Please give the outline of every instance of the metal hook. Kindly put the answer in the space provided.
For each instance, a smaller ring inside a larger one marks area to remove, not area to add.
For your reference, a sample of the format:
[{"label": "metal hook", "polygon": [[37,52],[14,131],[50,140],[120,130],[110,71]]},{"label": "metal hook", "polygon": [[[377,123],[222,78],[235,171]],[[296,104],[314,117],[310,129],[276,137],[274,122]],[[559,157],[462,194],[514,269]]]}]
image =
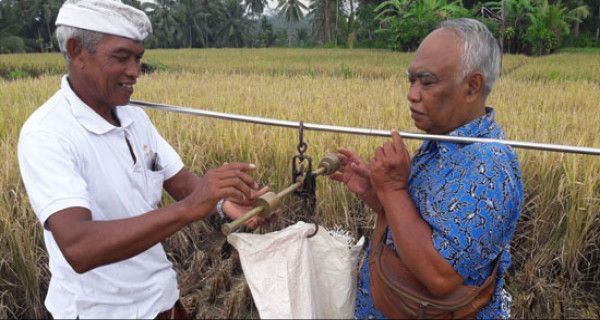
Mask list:
[{"label": "metal hook", "polygon": [[299,124],[299,142],[297,146],[297,150],[301,158],[302,157],[303,157],[304,152],[307,150],[307,145],[303,140],[303,135],[304,125],[303,121],[300,121]]},{"label": "metal hook", "polygon": [[308,235],[307,234],[307,238],[311,238],[315,236],[318,232],[319,228],[319,224],[317,222],[313,222],[313,223],[315,227],[314,232]]}]

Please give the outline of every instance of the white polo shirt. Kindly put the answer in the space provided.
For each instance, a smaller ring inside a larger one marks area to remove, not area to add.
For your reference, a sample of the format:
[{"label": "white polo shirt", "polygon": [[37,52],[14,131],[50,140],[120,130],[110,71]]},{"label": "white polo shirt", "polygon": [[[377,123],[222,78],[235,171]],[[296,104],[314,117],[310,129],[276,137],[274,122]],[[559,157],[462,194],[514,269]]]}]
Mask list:
[{"label": "white polo shirt", "polygon": [[[111,220],[133,217],[156,209],[161,198],[163,182],[184,168],[181,159],[169,144],[160,136],[146,114],[139,107],[121,106],[115,108],[122,127],[113,126],[88,107],[71,89],[65,75],[59,91],[31,115],[22,128],[18,146],[18,157],[22,177],[33,209],[43,226],[53,213],[71,207],[83,207],[91,210],[92,220]],[[65,259],[51,233],[44,227],[44,238],[48,253],[51,278],[45,305],[55,318],[153,318],[160,312],[173,306],[179,296],[175,273],[162,246],[158,244],[130,259],[96,268],[82,274],[76,273]],[[156,170],[152,171],[151,162],[156,152],[157,156]],[[126,138],[130,142],[136,161],[132,157]]]}]

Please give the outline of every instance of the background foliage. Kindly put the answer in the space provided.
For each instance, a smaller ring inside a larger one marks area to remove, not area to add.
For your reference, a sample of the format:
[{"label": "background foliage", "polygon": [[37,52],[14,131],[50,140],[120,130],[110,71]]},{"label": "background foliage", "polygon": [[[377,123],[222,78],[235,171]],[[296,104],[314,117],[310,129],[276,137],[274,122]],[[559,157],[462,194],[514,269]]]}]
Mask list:
[{"label": "background foliage", "polygon": [[[351,47],[388,48],[396,50],[414,51],[421,40],[443,20],[459,17],[469,17],[480,19],[490,27],[501,41],[505,52],[541,55],[551,53],[563,46],[590,47],[600,46],[600,0],[497,0],[491,1],[463,0],[279,0],[270,6],[266,0],[128,0],[121,0],[147,12],[152,21],[155,33],[146,40],[148,48],[195,48],[296,46],[301,47]],[[35,52],[56,51],[58,47],[52,36],[57,13],[64,0],[0,0],[0,53]]]}]

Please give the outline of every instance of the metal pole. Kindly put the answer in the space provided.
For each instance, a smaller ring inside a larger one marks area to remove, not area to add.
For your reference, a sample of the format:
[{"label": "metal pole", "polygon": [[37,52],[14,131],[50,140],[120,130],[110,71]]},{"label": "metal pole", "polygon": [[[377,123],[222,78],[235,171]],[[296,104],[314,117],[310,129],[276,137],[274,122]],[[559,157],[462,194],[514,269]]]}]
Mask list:
[{"label": "metal pole", "polygon": [[[495,139],[426,134],[403,132],[399,132],[400,136],[407,139],[430,140],[459,143],[497,143],[507,145],[517,148],[557,152],[596,155],[600,155],[600,148],[583,147],[564,145],[551,144]],[[172,105],[160,104],[131,100],[130,105],[151,109],[221,119],[257,124],[294,128],[299,128],[300,122],[241,115],[175,106]],[[391,131],[375,129],[338,126],[312,123],[303,123],[304,130],[309,130],[342,133],[360,135],[386,137],[391,136]]]}]

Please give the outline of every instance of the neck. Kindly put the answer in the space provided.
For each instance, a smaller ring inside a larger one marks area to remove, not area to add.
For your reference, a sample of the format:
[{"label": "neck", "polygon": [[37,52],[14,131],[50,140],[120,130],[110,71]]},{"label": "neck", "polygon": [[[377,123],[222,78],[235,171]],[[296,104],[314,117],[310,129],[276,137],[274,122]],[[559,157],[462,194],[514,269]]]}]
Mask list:
[{"label": "neck", "polygon": [[440,132],[426,132],[432,134],[439,134],[446,135],[455,130],[469,123],[474,120],[483,116],[486,114],[485,101],[481,101],[481,102],[474,105],[469,106],[467,110],[469,110],[468,112],[460,114],[455,114],[455,120],[450,121],[452,127],[449,127],[444,130],[440,130]]},{"label": "neck", "polygon": [[95,112],[108,122],[113,125],[119,127],[120,125],[119,120],[114,112],[114,106],[105,105],[92,98],[93,96],[89,90],[89,86],[86,86],[84,81],[82,81],[75,76],[70,72],[67,78],[69,84],[74,93],[89,107]]},{"label": "neck", "polygon": [[472,112],[466,117],[464,122],[455,128],[450,131],[452,131],[469,123],[476,119],[480,118],[486,114],[485,106],[482,102],[482,104],[478,104],[478,105],[473,107]]}]

